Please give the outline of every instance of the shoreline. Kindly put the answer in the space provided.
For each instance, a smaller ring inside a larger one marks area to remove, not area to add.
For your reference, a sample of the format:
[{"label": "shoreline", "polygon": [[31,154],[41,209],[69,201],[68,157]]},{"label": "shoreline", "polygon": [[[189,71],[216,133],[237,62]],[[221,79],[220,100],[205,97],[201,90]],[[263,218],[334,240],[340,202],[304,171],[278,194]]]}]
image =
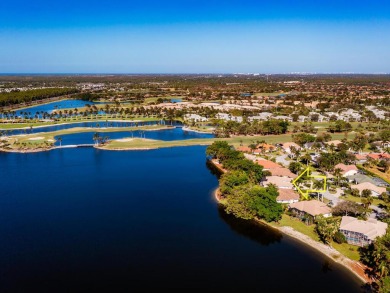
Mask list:
[{"label": "shoreline", "polygon": [[183,131],[190,131],[198,133],[211,134],[213,134],[213,132],[209,132],[205,131],[195,130],[185,126],[182,127]]},{"label": "shoreline", "polygon": [[[95,120],[93,121],[76,121],[59,123],[44,125],[34,126],[32,127],[33,129],[49,127],[67,125],[75,124],[80,123],[98,123],[102,122],[106,123],[106,120]],[[107,120],[110,122],[125,122],[134,123],[145,122],[149,122],[160,121],[158,120],[150,120],[146,121],[142,120]],[[0,130],[7,130],[5,131],[12,130],[22,130],[27,129],[27,130],[31,129],[30,125],[25,127],[13,128],[0,128]],[[106,129],[109,128],[120,128],[118,127],[105,127]],[[3,123],[6,124],[8,123]]]},{"label": "shoreline", "polygon": [[[276,230],[292,238],[324,255],[328,258],[337,263],[341,265],[350,271],[364,283],[371,283],[372,281],[364,272],[364,266],[360,262],[354,261],[346,257],[339,252],[335,249],[331,247],[320,242],[316,241],[312,239],[308,236],[304,234],[297,231],[291,227],[286,226],[282,227],[278,227],[266,222],[256,218],[254,220],[255,222]],[[223,205],[220,197],[219,187],[214,190],[213,194],[215,199],[218,204]]]}]

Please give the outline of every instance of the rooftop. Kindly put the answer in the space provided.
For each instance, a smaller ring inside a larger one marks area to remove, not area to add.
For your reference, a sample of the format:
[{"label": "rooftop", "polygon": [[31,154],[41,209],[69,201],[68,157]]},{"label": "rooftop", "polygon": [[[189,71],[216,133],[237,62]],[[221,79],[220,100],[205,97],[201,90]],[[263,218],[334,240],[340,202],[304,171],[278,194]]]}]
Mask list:
[{"label": "rooftop", "polygon": [[329,214],[331,213],[331,209],[324,203],[316,200],[312,200],[308,201],[304,201],[293,203],[289,205],[290,208],[294,208],[301,211],[305,212],[310,215],[315,216],[325,214]]},{"label": "rooftop", "polygon": [[377,237],[383,236],[386,232],[387,227],[388,227],[387,223],[382,222],[375,219],[370,219],[366,221],[360,220],[356,218],[348,216],[343,216],[340,226],[340,229],[360,233],[366,235],[370,240],[374,240]]}]

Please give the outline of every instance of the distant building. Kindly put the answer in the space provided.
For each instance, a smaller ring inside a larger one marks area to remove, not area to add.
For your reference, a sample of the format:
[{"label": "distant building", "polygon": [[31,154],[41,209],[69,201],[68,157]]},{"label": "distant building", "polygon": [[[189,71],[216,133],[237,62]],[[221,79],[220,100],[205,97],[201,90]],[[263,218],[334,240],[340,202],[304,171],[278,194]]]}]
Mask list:
[{"label": "distant building", "polygon": [[375,219],[370,219],[366,221],[356,219],[356,218],[348,216],[343,216],[340,226],[340,232],[345,236],[348,243],[354,245],[361,246],[365,246],[370,244],[376,239],[374,238],[380,237],[386,234],[387,227],[388,227],[387,223],[384,223]]}]

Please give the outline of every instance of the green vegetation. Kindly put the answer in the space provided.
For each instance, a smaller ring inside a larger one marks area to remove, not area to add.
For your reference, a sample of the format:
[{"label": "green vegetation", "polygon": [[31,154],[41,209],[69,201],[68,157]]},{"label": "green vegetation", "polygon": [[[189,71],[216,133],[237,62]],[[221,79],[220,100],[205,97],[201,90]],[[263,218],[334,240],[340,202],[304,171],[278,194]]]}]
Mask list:
[{"label": "green vegetation", "polygon": [[52,97],[71,94],[78,92],[78,90],[71,88],[45,88],[43,89],[37,89],[25,91],[18,91],[6,92],[0,93],[0,106],[4,106],[22,103],[26,103],[37,100],[40,100]]},{"label": "green vegetation", "polygon": [[246,219],[260,218],[268,222],[280,220],[283,211],[281,205],[276,202],[276,197],[279,195],[277,190],[273,185],[265,188],[259,186],[259,182],[263,175],[262,167],[249,160],[245,159],[242,153],[234,150],[228,143],[219,141],[214,143],[206,149],[206,154],[214,159],[217,159],[228,172],[222,175],[220,179],[220,191],[225,200],[225,211],[234,215],[239,218]]},{"label": "green vegetation", "polygon": [[378,278],[377,284],[377,288],[378,292],[389,292],[390,286],[390,229],[388,229],[386,234],[378,239],[367,247],[360,248],[361,258],[362,262],[367,265],[370,269],[370,273],[373,277]]}]

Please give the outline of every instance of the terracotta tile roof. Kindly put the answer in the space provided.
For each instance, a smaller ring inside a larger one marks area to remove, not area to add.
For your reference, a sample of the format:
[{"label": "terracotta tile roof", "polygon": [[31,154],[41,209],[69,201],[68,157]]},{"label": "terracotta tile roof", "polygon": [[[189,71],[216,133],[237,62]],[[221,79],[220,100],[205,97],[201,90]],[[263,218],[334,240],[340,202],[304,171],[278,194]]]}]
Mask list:
[{"label": "terracotta tile roof", "polygon": [[259,165],[263,166],[263,168],[267,170],[277,168],[282,168],[282,166],[274,162],[268,160],[262,159],[258,159],[257,162]]},{"label": "terracotta tile roof", "polygon": [[373,154],[369,154],[366,156],[376,160],[381,159],[390,159],[390,154],[384,153],[371,153]]},{"label": "terracotta tile roof", "polygon": [[343,216],[341,221],[340,228],[342,230],[350,231],[365,234],[370,240],[374,240],[377,236],[378,237],[382,236],[386,234],[386,230],[388,226],[387,223],[382,222],[375,219],[370,219],[366,221],[360,220],[356,218],[347,216]]},{"label": "terracotta tile roof", "polygon": [[275,176],[279,176],[283,177],[284,176],[294,179],[298,176],[297,175],[291,172],[289,169],[281,167],[282,168],[277,168],[271,169],[269,170],[272,175]]},{"label": "terracotta tile roof", "polygon": [[367,155],[365,154],[356,154],[355,156],[357,160],[365,160],[367,157]]},{"label": "terracotta tile roof", "polygon": [[280,189],[278,190],[279,194],[276,200],[279,201],[286,201],[295,200],[299,200],[300,197],[298,193],[291,189]]},{"label": "terracotta tile roof", "polygon": [[358,171],[358,168],[354,165],[346,165],[342,163],[338,164],[337,164],[334,169],[338,169],[338,168],[342,170],[343,172],[344,173],[345,173],[352,170]]},{"label": "terracotta tile roof", "polygon": [[293,189],[293,185],[291,182],[291,178],[287,177],[271,176],[267,176],[263,182],[264,187],[265,186],[268,186],[269,184],[273,184],[277,186],[279,188],[289,189]]},{"label": "terracotta tile roof", "polygon": [[292,146],[298,149],[302,148],[297,144],[293,142],[287,142],[282,144],[282,148],[285,149],[292,147]]},{"label": "terracotta tile roof", "polygon": [[351,185],[351,188],[354,188],[359,190],[359,192],[361,192],[366,189],[373,191],[374,191],[379,194],[386,192],[386,188],[384,187],[380,187],[373,184],[369,182],[362,182],[362,183],[355,185]]},{"label": "terracotta tile roof", "polygon": [[241,146],[237,148],[237,151],[245,152],[250,153],[252,153],[252,151],[249,147],[243,146]]},{"label": "terracotta tile roof", "polygon": [[312,200],[308,201],[303,201],[289,204],[289,208],[294,208],[300,211],[306,212],[306,213],[311,215],[314,216],[325,214],[329,214],[331,213],[331,209],[324,203],[316,200]]}]

